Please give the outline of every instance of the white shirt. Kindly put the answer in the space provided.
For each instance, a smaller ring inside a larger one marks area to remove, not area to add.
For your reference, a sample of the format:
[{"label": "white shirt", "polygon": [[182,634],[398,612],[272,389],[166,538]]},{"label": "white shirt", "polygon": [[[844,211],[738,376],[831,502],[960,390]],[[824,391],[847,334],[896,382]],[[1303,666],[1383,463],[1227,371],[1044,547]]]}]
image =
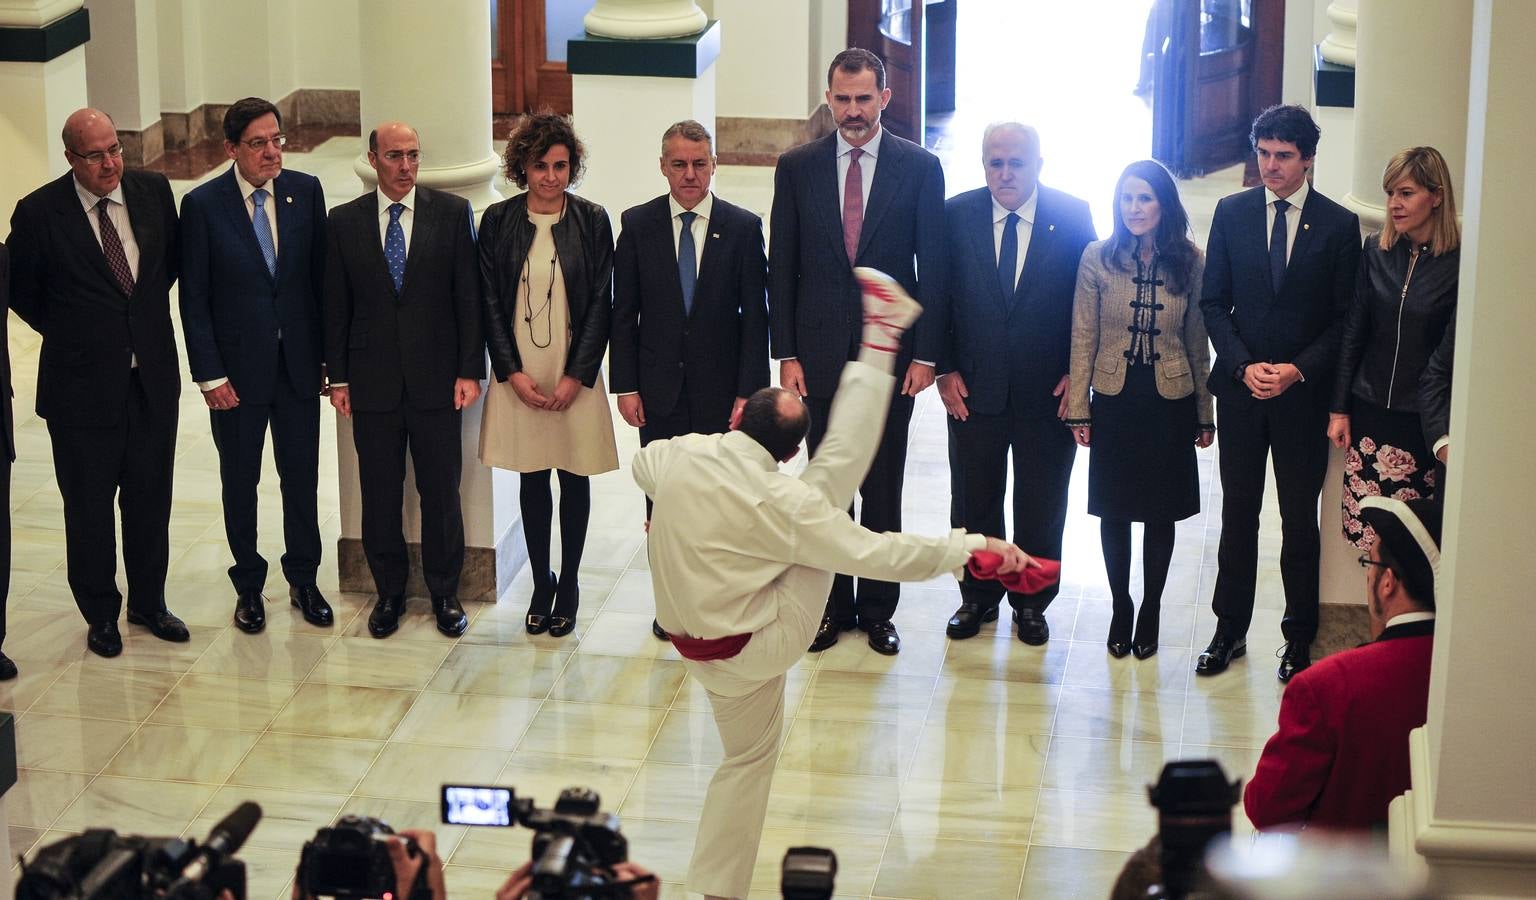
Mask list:
[{"label": "white shirt", "polygon": [[[746,434],[735,431],[711,435],[694,434],[651,442],[632,457],[633,479],[656,502],[648,539],[658,621],[670,631],[702,639],[756,632],[778,619],[780,608],[797,602],[784,594],[780,576],[797,566],[895,581],[923,581],[960,568],[974,551],[985,549],[985,537],[956,530],[945,536],[922,536],[900,533],[879,534],[859,526],[812,481],[781,473],[769,452]],[[845,366],[838,395],[889,396],[891,377],[855,362]],[[851,406],[859,420],[842,423],[845,433],[877,440],[884,411],[876,402]],[[846,454],[860,452],[848,442],[828,439],[813,463],[836,469],[847,466]]]},{"label": "white shirt", "polygon": [[1008,215],[1015,214],[1020,216],[1015,228],[1018,239],[1018,249],[1015,266],[1014,281],[1015,289],[1021,276],[1030,241],[1038,203],[1038,188],[1036,188],[1025,202],[1016,210],[1010,211],[997,202],[994,196],[992,200],[994,243],[994,258],[1000,265],[1003,236]]},{"label": "white shirt", "polygon": [[[279,253],[276,204],[280,198],[275,197],[273,181],[269,181],[259,187],[268,192],[263,207],[268,223],[273,242],[274,254]],[[252,197],[258,186],[250,185],[235,166],[236,181],[244,200],[248,218],[254,223],[255,205]]]},{"label": "white shirt", "polygon": [[401,203],[404,207],[400,217],[400,225],[403,232],[405,249],[409,251],[411,241],[415,199],[415,186],[399,201],[392,200],[380,189],[376,189],[376,193],[379,212],[379,231],[381,247],[387,243],[387,232],[390,220],[390,206],[397,202]]},{"label": "white shirt", "polygon": [[[878,128],[871,139],[860,148],[864,152],[859,161],[861,174],[863,207],[866,211],[883,136],[883,128]],[[838,209],[840,218],[845,200],[847,174],[851,161],[850,151],[855,148],[848,143],[839,130],[836,134],[837,158]]]},{"label": "white shirt", "polygon": [[[107,215],[118,233],[130,271],[136,282],[139,274],[140,250],[133,232],[126,208],[121,183],[104,199],[108,200]],[[103,198],[92,193],[75,178],[74,183],[77,195],[84,208],[90,227],[99,245],[102,241],[101,228],[96,206]],[[138,368],[136,354],[131,354],[130,363],[131,368]]]},{"label": "white shirt", "polygon": [[1416,612],[1403,613],[1389,619],[1385,624],[1384,629],[1393,627],[1397,625],[1403,625],[1415,622],[1426,621],[1433,621],[1436,617],[1435,611],[1418,611]]},{"label": "white shirt", "polygon": [[[1301,186],[1285,200],[1291,205],[1285,212],[1287,236],[1286,241],[1286,260],[1289,265],[1290,255],[1298,229],[1302,210],[1311,188],[1304,178]],[[1275,218],[1275,202],[1281,198],[1265,187],[1266,206],[1265,231],[1263,235],[1264,246],[1268,248]]]},{"label": "white shirt", "polygon": [[[695,253],[695,275],[701,266],[712,208],[713,198],[712,193],[708,192],[691,211],[696,215],[691,224],[690,230],[693,236]],[[682,224],[681,215],[686,212],[677,199],[669,194],[668,198],[671,215],[671,222],[674,247],[674,256],[680,252],[680,243]]]}]

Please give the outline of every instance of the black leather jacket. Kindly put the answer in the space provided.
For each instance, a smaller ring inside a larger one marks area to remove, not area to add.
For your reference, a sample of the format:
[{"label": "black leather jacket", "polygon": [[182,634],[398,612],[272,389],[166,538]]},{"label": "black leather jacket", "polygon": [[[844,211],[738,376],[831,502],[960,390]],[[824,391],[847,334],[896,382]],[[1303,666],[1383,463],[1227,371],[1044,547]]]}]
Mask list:
[{"label": "black leather jacket", "polygon": [[1419,381],[1456,311],[1459,267],[1459,248],[1435,257],[1425,248],[1413,260],[1409,240],[1401,237],[1390,250],[1381,250],[1377,233],[1366,237],[1354,296],[1345,325],[1330,410],[1337,413],[1349,413],[1354,398],[1386,408],[1406,412],[1419,412]]},{"label": "black leather jacket", "polygon": [[[612,310],[613,237],[609,217],[602,206],[567,192],[565,213],[552,229],[569,305],[571,336],[564,372],[591,388],[595,383],[610,334]],[[527,216],[527,193],[490,205],[481,219],[478,247],[481,272],[485,333],[496,380],[502,382],[523,368],[516,338],[516,298],[522,271],[536,231]]]}]

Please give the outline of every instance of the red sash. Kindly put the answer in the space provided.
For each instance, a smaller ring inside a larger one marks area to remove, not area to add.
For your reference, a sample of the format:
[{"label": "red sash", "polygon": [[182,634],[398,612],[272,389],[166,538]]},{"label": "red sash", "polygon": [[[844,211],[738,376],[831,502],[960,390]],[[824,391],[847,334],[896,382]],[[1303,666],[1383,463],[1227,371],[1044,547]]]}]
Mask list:
[{"label": "red sash", "polygon": [[668,633],[668,637],[681,656],[692,661],[712,661],[733,658],[745,647],[752,637],[751,633],[732,635],[712,639],[696,638]]}]

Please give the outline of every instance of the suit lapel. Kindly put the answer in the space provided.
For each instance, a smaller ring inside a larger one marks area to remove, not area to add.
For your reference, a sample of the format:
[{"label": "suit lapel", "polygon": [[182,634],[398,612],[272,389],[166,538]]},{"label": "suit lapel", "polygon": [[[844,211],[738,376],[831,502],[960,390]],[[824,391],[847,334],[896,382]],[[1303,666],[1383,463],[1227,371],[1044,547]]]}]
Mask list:
[{"label": "suit lapel", "polygon": [[[435,239],[435,217],[430,193],[418,187],[415,196],[415,206],[412,212],[412,231],[407,249],[406,265],[400,293],[402,297],[411,283],[416,248],[422,246],[430,247]],[[379,249],[382,257],[382,243]]]},{"label": "suit lapel", "polygon": [[361,239],[367,249],[364,251],[376,267],[383,284],[393,288],[393,282],[384,253],[383,243],[378,229],[380,213],[378,206],[378,194],[376,190],[361,196],[356,204],[358,214],[363,220],[359,223]]},{"label": "suit lapel", "polygon": [[96,213],[85,211],[76,192],[72,175],[66,174],[61,181],[55,211],[68,238],[82,258],[89,260],[102,278],[116,288],[117,282],[106,261],[104,253],[87,217]]},{"label": "suit lapel", "polygon": [[1038,196],[1029,245],[1025,252],[1024,264],[1016,286],[1015,296],[1011,298],[1010,309],[1024,305],[1032,291],[1033,282],[1030,277],[1033,271],[1038,272],[1055,239],[1056,220],[1054,206],[1047,199],[1043,188],[1037,185],[1036,190]]},{"label": "suit lapel", "polygon": [[1008,298],[1003,297],[1000,280],[996,275],[997,265],[991,195],[984,188],[978,195],[978,201],[973,213],[972,246],[976,261],[975,266],[977,271],[994,273],[993,277],[983,279],[989,284],[987,294],[999,315],[1006,317],[1009,311]]},{"label": "suit lapel", "polygon": [[[255,235],[252,217],[248,212],[237,179],[233,164],[230,168],[220,179],[221,204],[226,215],[230,217],[240,237],[241,243],[256,261],[260,269],[271,281],[273,277],[267,270],[265,259]],[[268,199],[269,204],[275,200]],[[276,186],[274,178],[272,186]]]},{"label": "suit lapel", "polygon": [[296,224],[295,219],[297,212],[290,193],[287,188],[288,179],[281,173],[269,183],[271,196],[268,202],[275,204],[274,209],[277,225],[277,240],[278,254],[275,279],[280,279],[283,272],[285,255],[281,248],[286,247],[293,248],[292,232]]},{"label": "suit lapel", "polygon": [[881,155],[877,160],[869,196],[865,205],[865,211],[860,233],[857,257],[868,247],[882,219],[890,207],[904,178],[908,155],[893,135],[888,134],[881,140]]},{"label": "suit lapel", "polygon": [[[717,196],[712,202],[711,217],[707,222],[694,297],[694,313],[699,309],[703,298],[713,295],[710,291],[715,281],[722,277],[721,273],[726,263],[725,258],[731,237],[727,215],[721,200]],[[730,298],[730,290],[721,290],[719,295]]]},{"label": "suit lapel", "polygon": [[[1317,206],[1313,201],[1317,191],[1309,188],[1307,201],[1301,211],[1295,236],[1292,242],[1287,262],[1286,278],[1289,279],[1289,270],[1304,253],[1310,242],[1312,229],[1311,224],[1316,212]],[[1282,281],[1282,292],[1286,283]]]},{"label": "suit lapel", "polygon": [[810,202],[816,209],[827,237],[834,245],[842,258],[846,259],[847,255],[843,239],[842,217],[839,202],[839,187],[837,183],[837,146],[835,133],[823,139],[825,147],[818,149],[815,164],[811,167]]},{"label": "suit lapel", "polygon": [[[644,242],[648,244],[648,252],[653,258],[666,261],[661,267],[661,277],[664,282],[663,295],[672,298],[678,317],[685,317],[681,281],[677,264],[677,247],[672,234],[673,224],[668,196],[662,196],[650,211],[650,221],[641,225]],[[695,294],[697,298],[697,280]]]}]

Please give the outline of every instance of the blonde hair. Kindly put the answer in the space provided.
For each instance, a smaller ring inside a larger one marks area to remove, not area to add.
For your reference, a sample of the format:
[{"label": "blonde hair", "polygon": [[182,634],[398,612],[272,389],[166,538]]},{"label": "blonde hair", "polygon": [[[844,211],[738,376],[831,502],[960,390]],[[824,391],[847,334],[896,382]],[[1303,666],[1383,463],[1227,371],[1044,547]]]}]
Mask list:
[{"label": "blonde hair", "polygon": [[[1432,147],[1413,147],[1401,151],[1394,155],[1385,168],[1382,181],[1383,191],[1389,194],[1403,180],[1410,180],[1441,198],[1441,203],[1431,211],[1432,232],[1429,246],[1433,255],[1438,256],[1458,248],[1460,243],[1460,229],[1458,225],[1454,192],[1448,167],[1441,153]],[[1382,250],[1390,250],[1395,244],[1399,235],[1390,216],[1387,216],[1380,234],[1379,244]]]}]

